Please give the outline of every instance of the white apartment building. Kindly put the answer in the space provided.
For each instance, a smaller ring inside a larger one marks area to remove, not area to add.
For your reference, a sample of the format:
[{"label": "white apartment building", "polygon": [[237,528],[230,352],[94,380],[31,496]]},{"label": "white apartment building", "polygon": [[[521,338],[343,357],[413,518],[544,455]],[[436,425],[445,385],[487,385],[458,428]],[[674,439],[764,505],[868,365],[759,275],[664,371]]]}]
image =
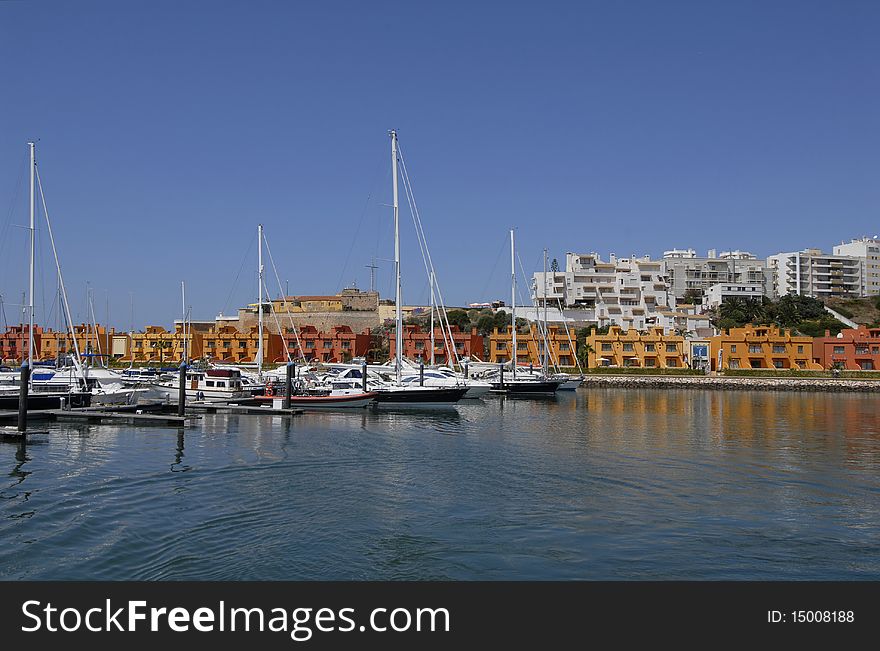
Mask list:
[{"label": "white apartment building", "polygon": [[732,251],[724,251],[718,256],[715,249],[709,250],[707,257],[698,257],[694,249],[674,249],[664,252],[664,275],[668,278],[671,292],[677,300],[683,299],[687,290],[698,290],[705,296],[710,288],[718,283],[749,285],[756,285],[762,287],[762,295],[772,298],[776,296],[773,272],[765,261],[748,252],[738,250]]},{"label": "white apartment building", "polygon": [[866,237],[859,239],[853,239],[850,243],[833,246],[834,255],[858,257],[862,259],[862,266],[863,290],[864,294],[870,296],[880,294],[880,239],[876,235],[872,238]]},{"label": "white apartment building", "polygon": [[755,283],[719,283],[711,286],[704,294],[702,301],[702,306],[704,310],[712,309],[716,308],[724,302],[732,298],[753,299],[760,301],[765,294],[765,289],[763,284]]},{"label": "white apartment building", "polygon": [[533,289],[537,305],[543,305],[546,299],[548,307],[571,308],[593,312],[594,319],[600,325],[618,325],[625,329],[645,330],[652,325],[658,325],[658,313],[669,312],[674,305],[674,300],[669,294],[661,260],[651,260],[649,256],[621,258],[611,255],[608,262],[603,262],[597,253],[583,254],[567,253],[565,271],[548,272],[545,279],[543,271],[533,275]]},{"label": "white apartment building", "polygon": [[777,296],[784,296],[790,293],[820,298],[852,296],[856,297],[865,295],[865,290],[862,258],[848,255],[825,254],[819,249],[806,249],[798,252],[781,253],[768,257],[767,262],[775,274]]}]

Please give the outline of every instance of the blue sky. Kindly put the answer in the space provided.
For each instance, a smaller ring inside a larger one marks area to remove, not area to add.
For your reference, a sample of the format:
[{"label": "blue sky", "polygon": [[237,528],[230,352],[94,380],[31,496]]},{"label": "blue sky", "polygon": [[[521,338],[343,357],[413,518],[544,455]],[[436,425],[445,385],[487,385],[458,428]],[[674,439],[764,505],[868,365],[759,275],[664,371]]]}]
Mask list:
[{"label": "blue sky", "polygon": [[[538,271],[543,247],[562,260],[566,251],[658,255],[672,247],[747,249],[761,256],[811,246],[823,247],[880,230],[878,168],[880,161],[880,4],[873,2],[544,2],[536,3],[296,2],[148,2],[2,2],[0,8],[0,285],[7,321],[17,322],[21,292],[26,286],[26,179],[26,141],[38,137],[38,160],[74,313],[84,319],[87,282],[93,288],[98,318],[128,328],[133,295],[136,325],[167,324],[181,312],[180,281],[185,280],[194,318],[211,318],[256,298],[256,224],[263,222],[281,277],[295,294],[333,293],[352,282],[368,287],[370,258],[392,258],[388,128],[397,128],[439,277],[448,304],[508,297],[507,230],[516,226],[522,264]],[[402,215],[404,298],[409,304],[428,301],[428,286],[405,203]],[[55,284],[42,231],[36,306],[50,324]],[[392,288],[390,264],[379,261],[377,286],[386,297]]]}]

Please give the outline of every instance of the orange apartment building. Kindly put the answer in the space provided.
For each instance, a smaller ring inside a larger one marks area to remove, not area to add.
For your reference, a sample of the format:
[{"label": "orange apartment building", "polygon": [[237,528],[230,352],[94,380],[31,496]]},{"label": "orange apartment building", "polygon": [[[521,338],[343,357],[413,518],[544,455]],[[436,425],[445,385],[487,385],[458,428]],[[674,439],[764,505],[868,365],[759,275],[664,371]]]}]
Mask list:
[{"label": "orange apartment building", "polygon": [[[28,358],[30,337],[29,325],[19,325],[17,326],[9,326],[5,332],[0,334],[0,363],[15,364],[20,364],[22,360]],[[42,327],[34,325],[34,359],[39,359],[40,349],[44,332]]]},{"label": "orange apartment building", "polygon": [[170,332],[163,327],[154,325],[146,327],[144,332],[131,333],[127,353],[121,360],[127,361],[166,364],[181,362],[184,340],[181,332]]},{"label": "orange apartment building", "polygon": [[[131,334],[127,353],[121,360],[150,363],[180,363],[186,351],[190,360],[203,358],[213,361],[236,363],[247,363],[255,361],[259,342],[258,328],[255,326],[246,332],[241,332],[232,326],[216,326],[206,323],[188,324],[186,335],[184,335],[182,323],[177,322],[173,333],[160,326],[148,326],[144,332]],[[286,361],[281,336],[264,330],[264,362],[273,363]]]},{"label": "orange apartment building", "polygon": [[[248,363],[256,361],[257,354],[259,347],[259,330],[256,325],[244,333],[231,326],[220,326],[200,335],[202,339],[202,356],[209,360],[232,363]],[[263,336],[263,361],[268,364],[286,362],[287,358],[284,349],[283,340],[281,336],[264,329]]]},{"label": "orange apartment building", "polygon": [[355,357],[366,357],[371,347],[372,336],[369,329],[360,334],[354,333],[350,327],[344,325],[334,326],[329,333],[318,331],[314,326],[306,325],[298,329],[296,333],[286,332],[285,337],[290,355],[294,360],[304,358],[309,361],[332,362],[346,362]]},{"label": "orange apartment building", "polygon": [[821,370],[821,365],[813,361],[813,337],[794,335],[791,330],[780,329],[776,326],[759,326],[747,325],[741,328],[731,328],[714,337],[709,338],[712,370],[741,369],[790,369]]},{"label": "orange apartment building", "polygon": [[76,341],[76,347],[72,336],[67,331],[60,332],[49,329],[44,332],[41,340],[40,353],[40,359],[44,361],[54,360],[67,355],[75,354],[77,347],[81,356],[91,354],[105,356],[110,356],[113,337],[116,335],[114,328],[109,331],[99,324],[95,327],[81,323],[73,328]]},{"label": "orange apartment building", "polygon": [[880,328],[869,328],[861,325],[858,329],[843,329],[837,337],[830,336],[830,331],[826,331],[824,337],[813,338],[813,361],[823,369],[838,368],[848,370],[877,370],[880,366]]},{"label": "orange apartment building", "polygon": [[672,334],[664,334],[664,327],[654,327],[644,333],[634,329],[624,331],[618,326],[611,326],[607,334],[599,335],[594,327],[585,342],[588,346],[588,367],[684,368],[689,367],[687,348],[684,336]]},{"label": "orange apartment building", "polygon": [[[431,360],[431,335],[430,330],[424,331],[417,325],[405,325],[403,332],[403,357],[415,361],[420,359],[427,363]],[[463,332],[456,326],[451,326],[452,332],[452,342],[459,358],[465,357],[482,359],[484,354],[484,344],[483,337],[477,334],[477,329],[473,328],[470,332]],[[455,363],[455,355],[448,353],[447,348],[448,341],[444,340],[443,328],[434,328],[434,359],[436,364],[448,365]],[[389,336],[389,353],[392,358],[396,356],[396,338],[393,330]]]},{"label": "orange apartment building", "polygon": [[[571,328],[567,335],[564,326],[552,325],[548,327],[551,363],[556,363],[562,367],[571,367],[576,365],[576,355],[577,349],[575,329]],[[537,366],[541,366],[542,337],[536,325],[532,323],[528,333],[517,332],[517,364],[531,364]],[[511,326],[507,326],[505,330],[501,331],[496,327],[490,336],[489,361],[493,363],[505,363],[510,361],[511,357],[512,335]]]}]

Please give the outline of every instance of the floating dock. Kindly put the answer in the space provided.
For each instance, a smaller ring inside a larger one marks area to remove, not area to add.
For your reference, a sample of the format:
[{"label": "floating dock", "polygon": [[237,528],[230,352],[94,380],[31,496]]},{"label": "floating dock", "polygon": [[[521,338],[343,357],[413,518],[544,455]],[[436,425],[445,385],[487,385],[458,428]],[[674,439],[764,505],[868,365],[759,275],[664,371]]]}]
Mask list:
[{"label": "floating dock", "polygon": [[49,410],[43,413],[50,413],[56,420],[63,421],[98,422],[114,421],[140,425],[145,424],[172,425],[184,426],[200,419],[200,416],[193,415],[181,416],[169,414],[149,413],[137,413],[137,411],[124,411],[118,410],[112,411],[90,408],[81,408],[79,409],[57,410]]},{"label": "floating dock", "polygon": [[31,436],[48,434],[48,430],[39,430],[29,429],[24,432],[18,431],[17,427],[0,427],[0,441],[15,442],[26,442],[27,438]]},{"label": "floating dock", "polygon": [[202,411],[208,413],[221,413],[251,415],[273,415],[288,416],[299,415],[303,413],[303,409],[298,408],[284,409],[220,402],[203,402],[194,401],[187,402],[186,409],[194,411]]}]

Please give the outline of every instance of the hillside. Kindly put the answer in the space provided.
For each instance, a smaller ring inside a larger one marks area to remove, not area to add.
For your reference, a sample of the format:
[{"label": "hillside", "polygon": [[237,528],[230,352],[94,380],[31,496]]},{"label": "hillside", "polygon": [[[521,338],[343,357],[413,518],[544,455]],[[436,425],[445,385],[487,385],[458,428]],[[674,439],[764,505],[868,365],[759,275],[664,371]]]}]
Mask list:
[{"label": "hillside", "polygon": [[830,298],[825,301],[827,305],[844,316],[860,324],[871,325],[876,325],[880,324],[880,297],[872,297],[868,298],[849,299],[845,298]]}]

